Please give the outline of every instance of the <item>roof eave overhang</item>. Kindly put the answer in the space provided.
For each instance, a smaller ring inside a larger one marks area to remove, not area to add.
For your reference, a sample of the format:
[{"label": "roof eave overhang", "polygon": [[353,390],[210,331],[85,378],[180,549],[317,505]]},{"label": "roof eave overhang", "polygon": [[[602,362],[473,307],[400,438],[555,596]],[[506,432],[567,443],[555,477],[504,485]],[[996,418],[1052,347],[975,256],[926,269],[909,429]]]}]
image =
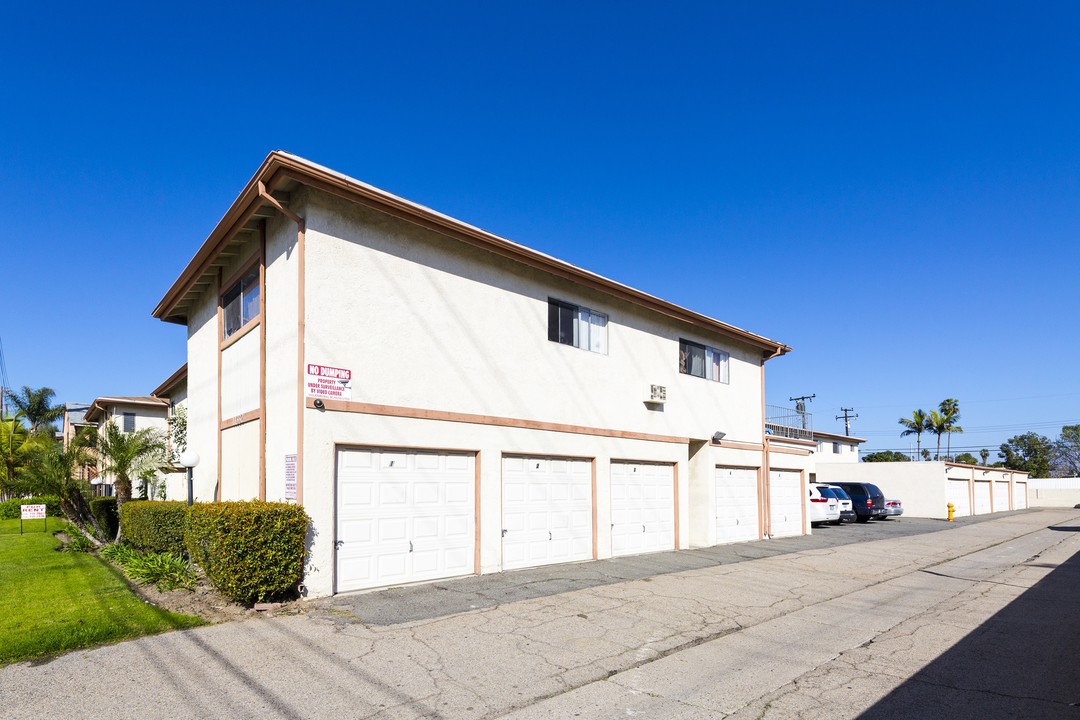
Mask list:
[{"label": "roof eave overhang", "polygon": [[716,320],[554,258],[321,166],[281,151],[273,151],[266,159],[154,310],[153,316],[164,321],[187,324],[186,313],[177,312],[178,307],[193,290],[207,283],[206,276],[234,235],[247,224],[266,203],[259,190],[261,183],[270,194],[288,179],[372,208],[523,264],[592,288],[647,309],[759,349],[765,361],[792,351],[789,346]]}]

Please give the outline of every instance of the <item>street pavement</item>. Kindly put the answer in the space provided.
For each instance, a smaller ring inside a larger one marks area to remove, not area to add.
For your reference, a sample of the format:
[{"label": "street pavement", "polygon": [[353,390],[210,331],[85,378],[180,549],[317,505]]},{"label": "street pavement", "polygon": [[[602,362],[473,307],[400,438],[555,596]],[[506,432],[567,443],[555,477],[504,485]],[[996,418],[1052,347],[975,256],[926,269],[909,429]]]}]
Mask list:
[{"label": "street pavement", "polygon": [[1080,718],[1080,510],[1039,509],[955,524],[909,520],[816,530],[812,536],[475,578],[308,603],[299,615],[242,621],[157,636],[0,669],[0,716],[15,719],[62,715],[83,718],[477,718],[940,718]]}]

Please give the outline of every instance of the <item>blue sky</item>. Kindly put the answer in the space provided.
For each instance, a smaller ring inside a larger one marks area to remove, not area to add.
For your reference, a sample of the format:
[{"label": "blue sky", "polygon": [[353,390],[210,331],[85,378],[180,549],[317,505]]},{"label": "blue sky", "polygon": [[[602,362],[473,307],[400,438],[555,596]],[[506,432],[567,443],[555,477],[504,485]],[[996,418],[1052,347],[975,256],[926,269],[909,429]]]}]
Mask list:
[{"label": "blue sky", "polygon": [[884,8],[865,3],[542,3],[271,3],[253,5],[61,4],[7,8],[0,17],[0,59],[7,70],[0,108],[0,209],[3,215],[0,329],[9,384],[54,387],[62,401],[88,401],[101,394],[146,394],[184,362],[184,330],[150,318],[150,312],[270,149],[290,151],[591,270],[792,346],[795,352],[766,366],[769,403],[812,392],[816,429],[841,433],[840,407],[856,408],[855,432],[872,448],[903,448],[896,418],[956,396],[967,432],[952,445],[991,448],[1027,429],[1055,437],[1062,424],[1080,422],[1076,271],[1080,261],[1080,7],[1072,3],[900,3]]}]

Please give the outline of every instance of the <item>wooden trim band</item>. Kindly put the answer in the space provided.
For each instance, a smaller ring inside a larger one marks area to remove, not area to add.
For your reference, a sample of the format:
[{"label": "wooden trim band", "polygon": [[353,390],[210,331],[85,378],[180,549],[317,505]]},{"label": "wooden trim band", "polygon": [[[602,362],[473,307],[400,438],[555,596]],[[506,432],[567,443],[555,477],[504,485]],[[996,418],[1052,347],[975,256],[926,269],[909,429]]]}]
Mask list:
[{"label": "wooden trim band", "polygon": [[728,449],[746,450],[760,452],[763,450],[762,444],[756,443],[749,443],[733,441],[723,441],[723,440],[718,443],[712,443],[713,446]]},{"label": "wooden trim band", "polygon": [[805,456],[809,456],[812,451],[795,448],[771,447],[770,452],[772,453]]},{"label": "wooden trim band", "polygon": [[261,419],[262,412],[261,409],[256,409],[225,420],[220,423],[220,431]]},{"label": "wooden trim band", "polygon": [[[689,438],[556,423],[503,417],[374,404],[351,401],[326,399],[322,401],[325,410],[332,411],[433,420],[567,433],[680,444],[689,444]],[[306,408],[315,409],[314,398],[306,398]]]}]

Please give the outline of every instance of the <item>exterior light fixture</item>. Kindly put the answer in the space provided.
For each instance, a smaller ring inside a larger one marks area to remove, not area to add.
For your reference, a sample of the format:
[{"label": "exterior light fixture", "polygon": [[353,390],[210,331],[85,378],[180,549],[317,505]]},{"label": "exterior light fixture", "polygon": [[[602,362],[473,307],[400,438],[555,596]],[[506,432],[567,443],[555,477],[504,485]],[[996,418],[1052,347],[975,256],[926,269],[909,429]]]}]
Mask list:
[{"label": "exterior light fixture", "polygon": [[186,468],[188,495],[187,504],[189,507],[193,505],[193,468],[198,465],[200,458],[197,452],[189,449],[183,452],[179,458],[180,463]]},{"label": "exterior light fixture", "polygon": [[715,431],[712,437],[712,441],[719,444],[726,435],[727,434],[721,431]]}]

